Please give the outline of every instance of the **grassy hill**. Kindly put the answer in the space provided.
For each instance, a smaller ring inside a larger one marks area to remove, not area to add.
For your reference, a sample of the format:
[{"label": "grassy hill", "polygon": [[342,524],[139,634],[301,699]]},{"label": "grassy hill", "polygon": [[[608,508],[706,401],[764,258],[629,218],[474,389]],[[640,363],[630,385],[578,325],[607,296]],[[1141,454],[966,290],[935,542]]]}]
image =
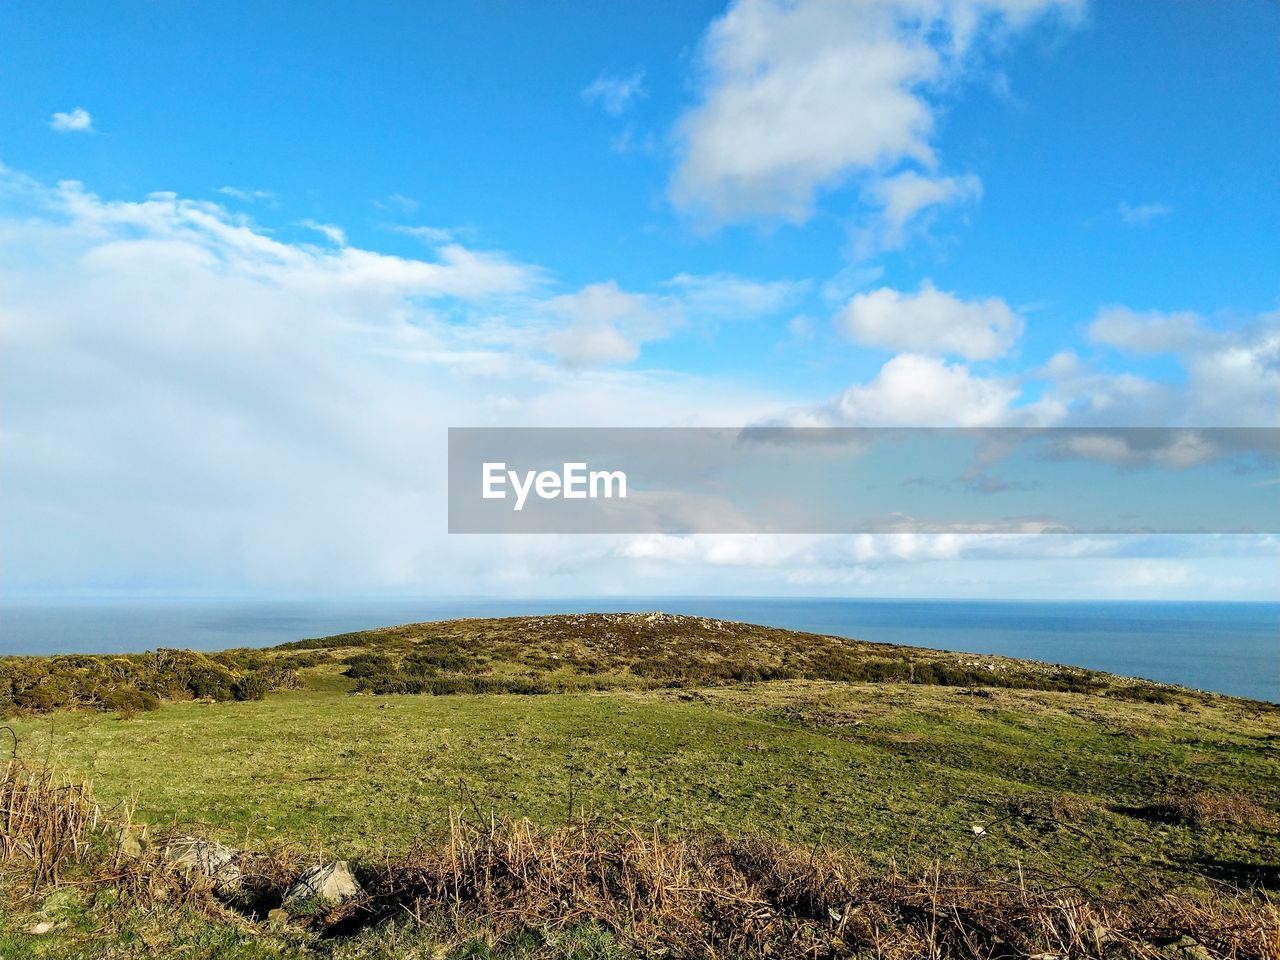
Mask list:
[{"label": "grassy hill", "polygon": [[[19,759],[92,781],[100,805],[125,804],[155,832],[183,832],[274,855],[345,857],[367,864],[447,839],[450,807],[463,808],[474,821],[526,818],[549,832],[587,818],[615,837],[629,830],[671,837],[759,838],[797,850],[827,849],[877,876],[924,876],[938,865],[990,884],[1075,891],[1100,903],[1170,894],[1198,903],[1226,896],[1259,916],[1279,878],[1280,707],[1049,664],[860,642],[690,617],[614,614],[416,624],[204,657],[0,659],[0,692]],[[28,897],[0,919],[11,941],[3,955],[79,956],[86,927],[109,932],[110,949],[130,957],[132,925],[145,927],[158,908],[135,915],[85,900],[43,936],[24,934],[39,902]],[[598,924],[555,945],[572,924],[540,922],[530,955],[628,955],[627,933]],[[249,952],[248,939],[202,914],[152,933],[190,955],[224,955],[201,947],[200,937]],[[279,952],[378,954],[387,939],[315,939],[254,928],[253,942]],[[496,942],[512,956],[526,948],[478,922],[468,937],[434,931],[403,947],[443,956]],[[206,674],[205,659],[221,672],[204,697],[195,698],[189,678]],[[56,678],[59,704],[27,694]]]}]

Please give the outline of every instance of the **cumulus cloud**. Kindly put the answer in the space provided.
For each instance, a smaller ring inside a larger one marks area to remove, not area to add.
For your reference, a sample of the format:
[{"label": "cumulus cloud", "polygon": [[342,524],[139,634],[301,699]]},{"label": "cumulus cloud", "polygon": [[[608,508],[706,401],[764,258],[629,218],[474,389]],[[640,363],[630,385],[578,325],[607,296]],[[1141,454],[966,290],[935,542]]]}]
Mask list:
[{"label": "cumulus cloud", "polygon": [[49,125],[52,129],[58,132],[81,132],[88,133],[94,131],[91,113],[81,107],[77,107],[69,112],[54,112],[50,118]]},{"label": "cumulus cloud", "polygon": [[[939,163],[933,145],[936,107],[929,97],[968,66],[985,38],[1018,30],[1050,10],[1074,10],[1080,5],[1069,0],[834,0],[740,0],[709,27],[701,48],[703,72],[700,102],[680,119],[675,130],[680,157],[669,188],[674,204],[720,223],[762,218],[800,223],[811,215],[816,195],[859,174],[884,174],[906,161],[931,171]],[[900,183],[900,202],[908,206],[906,183]]]},{"label": "cumulus cloud", "polygon": [[603,111],[611,116],[620,116],[630,108],[634,102],[645,95],[644,80],[644,71],[640,70],[628,75],[619,75],[601,74],[582,91],[582,97],[587,103],[598,104]]},{"label": "cumulus cloud", "polygon": [[1022,333],[1024,322],[1002,299],[964,300],[953,294],[937,290],[927,279],[915,295],[886,287],[855,295],[837,318],[844,333],[860,344],[908,352],[958,356],[973,360],[988,360],[1004,355]]},{"label": "cumulus cloud", "polygon": [[1106,409],[1111,422],[1122,425],[1273,426],[1280,424],[1280,312],[1263,313],[1246,322],[1215,328],[1195,312],[1140,311],[1114,306],[1102,309],[1087,330],[1091,340],[1128,354],[1171,354],[1183,371],[1182,381],[1155,382],[1127,374],[1094,373],[1078,364],[1051,374],[1060,392],[1078,405],[1083,397],[1095,410]]},{"label": "cumulus cloud", "polygon": [[1010,419],[1011,408],[1021,391],[1016,383],[1003,378],[977,376],[961,363],[949,364],[937,357],[905,353],[890,359],[869,383],[851,386],[819,412],[834,423],[863,426],[988,426],[1006,424]]},{"label": "cumulus cloud", "polygon": [[[630,347],[607,342],[581,352],[616,358],[696,317],[788,309],[786,289],[727,275],[684,276],[644,294],[601,283],[548,308],[547,275],[539,266],[443,238],[421,259],[359,248],[286,241],[221,206],[162,193],[128,204],[104,199],[73,182],[49,189],[0,167],[0,443],[0,512],[5,516],[6,586],[16,591],[50,585],[187,591],[265,589],[578,594],[702,592],[1041,596],[1097,593],[1106,579],[1080,557],[1123,558],[1138,548],[1114,538],[917,535],[895,538],[580,538],[448,538],[444,533],[445,436],[448,425],[717,425],[758,422],[795,401],[746,382],[640,369],[575,367],[546,360],[542,339],[577,322],[611,327]],[[1044,411],[1028,414],[1019,374],[985,376],[942,358],[905,353],[812,414],[813,422],[916,425],[1051,422]],[[1264,415],[1273,426],[1280,406],[1280,317],[1264,315],[1243,326],[1202,336],[1176,359],[1188,369],[1187,389],[1213,393],[1239,417]],[[1209,568],[1255,589],[1260,556],[1275,557],[1275,540],[1223,539],[1210,561],[1205,538],[1143,547],[1156,558],[1180,548],[1192,573],[1187,581],[1165,588],[1152,576],[1148,594],[1207,590]],[[1120,388],[1079,359],[1063,356],[1043,374],[1064,397],[1086,384],[1114,399]],[[1157,401],[1136,391],[1113,409],[1151,413]],[[1161,391],[1161,423],[1184,402]]]},{"label": "cumulus cloud", "polygon": [[1183,355],[1182,362],[1188,374],[1185,394],[1194,406],[1193,416],[1199,424],[1280,426],[1280,312],[1265,314],[1246,329],[1216,333],[1198,348]]},{"label": "cumulus cloud", "polygon": [[[895,324],[915,315],[900,306],[912,298],[888,288],[856,296],[837,319],[841,327],[859,342],[906,351],[890,359],[871,380],[853,385],[824,404],[792,410],[780,418],[791,424],[1130,427],[1270,427],[1280,425],[1280,312],[1272,312],[1226,326],[1211,327],[1202,316],[1189,312],[1162,313],[1111,306],[1101,310],[1087,331],[1092,341],[1132,354],[1168,353],[1177,367],[1162,379],[1098,365],[1070,350],[1060,351],[1038,368],[997,375],[978,374],[963,364],[947,362],[940,352],[973,359],[997,357],[1021,328],[1021,323],[983,321],[984,311],[973,310],[968,325],[924,322],[916,327]],[[1161,462],[1174,466],[1179,459],[1203,457],[1205,451],[1184,446],[1154,455],[1126,448],[1111,457],[1115,463]],[[933,320],[948,314],[941,306],[925,314]],[[1098,447],[1095,459],[1108,459],[1107,449]],[[933,291],[949,309],[948,295]],[[1004,318],[1003,308],[990,315]]]}]

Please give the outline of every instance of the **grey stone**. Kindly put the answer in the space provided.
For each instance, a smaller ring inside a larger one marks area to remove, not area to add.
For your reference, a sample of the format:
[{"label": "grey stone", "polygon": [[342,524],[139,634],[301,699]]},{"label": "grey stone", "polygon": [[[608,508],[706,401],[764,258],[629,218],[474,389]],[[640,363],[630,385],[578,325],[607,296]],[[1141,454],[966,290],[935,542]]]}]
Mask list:
[{"label": "grey stone", "polygon": [[120,855],[127,859],[137,859],[142,857],[150,846],[143,828],[130,826],[120,829],[117,835]]},{"label": "grey stone", "polygon": [[284,905],[296,904],[311,899],[317,899],[334,903],[341,903],[359,896],[362,891],[346,861],[338,861],[312,868],[302,873],[287,892],[284,898]]},{"label": "grey stone", "polygon": [[163,850],[164,857],[179,871],[189,874],[194,873],[208,878],[214,881],[216,891],[223,892],[231,890],[238,886],[242,873],[236,862],[239,852],[215,841],[187,837],[170,841]]}]

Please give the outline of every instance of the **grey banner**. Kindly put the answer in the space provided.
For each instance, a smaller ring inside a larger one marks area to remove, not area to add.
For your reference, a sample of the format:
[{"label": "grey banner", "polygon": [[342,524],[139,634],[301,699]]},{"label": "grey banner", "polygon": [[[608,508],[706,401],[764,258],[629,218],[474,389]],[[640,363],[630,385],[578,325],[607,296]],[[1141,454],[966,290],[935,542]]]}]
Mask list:
[{"label": "grey banner", "polygon": [[449,529],[451,533],[979,533],[1280,533],[1280,428],[939,428],[754,428],[454,428],[449,431]]}]

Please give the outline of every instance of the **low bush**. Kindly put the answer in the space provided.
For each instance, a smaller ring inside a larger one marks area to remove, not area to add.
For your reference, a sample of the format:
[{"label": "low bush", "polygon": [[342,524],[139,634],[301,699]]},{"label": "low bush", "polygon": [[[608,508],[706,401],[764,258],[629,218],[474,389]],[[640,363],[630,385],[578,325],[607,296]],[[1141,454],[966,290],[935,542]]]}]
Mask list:
[{"label": "low bush", "polygon": [[394,672],[394,663],[391,657],[385,654],[375,653],[360,653],[346,657],[343,662],[347,667],[344,675],[359,680],[387,674]]},{"label": "low bush", "polygon": [[1199,828],[1219,826],[1239,826],[1270,827],[1276,824],[1277,818],[1274,813],[1247,798],[1238,795],[1207,792],[1192,792],[1164,797],[1141,809],[1142,813],[1151,819]]},{"label": "low bush", "polygon": [[126,687],[122,687],[111,690],[102,696],[100,707],[106,710],[115,710],[126,716],[130,716],[138,712],[147,712],[157,710],[160,706],[160,699],[153,693]]},{"label": "low bush", "polygon": [[188,650],[160,649],[146,654],[111,656],[0,657],[0,716],[13,711],[42,712],[74,706],[129,712],[150,710],[166,699],[207,699],[223,701],[258,697],[271,690],[295,686],[298,682],[295,670],[271,662],[253,671],[244,665],[249,658],[231,652],[214,657]]},{"label": "low bush", "polygon": [[271,687],[271,682],[263,672],[252,672],[239,679],[232,684],[232,694],[237,701],[264,700]]}]

